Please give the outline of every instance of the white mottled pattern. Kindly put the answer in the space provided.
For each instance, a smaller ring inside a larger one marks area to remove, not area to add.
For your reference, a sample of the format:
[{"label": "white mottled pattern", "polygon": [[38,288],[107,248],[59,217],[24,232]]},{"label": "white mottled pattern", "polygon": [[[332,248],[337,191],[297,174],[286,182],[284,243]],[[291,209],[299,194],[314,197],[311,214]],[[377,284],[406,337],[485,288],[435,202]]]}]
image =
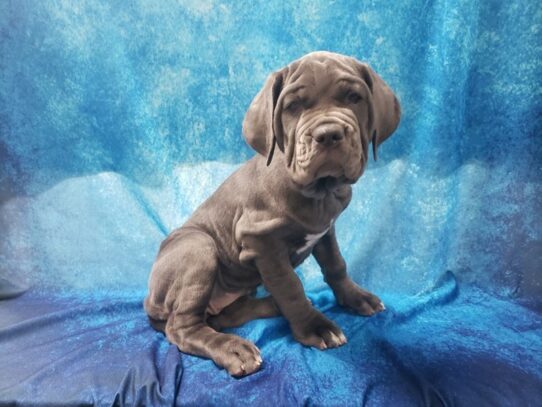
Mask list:
[{"label": "white mottled pattern", "polygon": [[297,254],[301,253],[311,247],[315,245],[320,238],[328,232],[329,228],[328,226],[323,232],[315,234],[307,234],[305,237],[305,241],[306,241],[304,245],[296,251]]}]

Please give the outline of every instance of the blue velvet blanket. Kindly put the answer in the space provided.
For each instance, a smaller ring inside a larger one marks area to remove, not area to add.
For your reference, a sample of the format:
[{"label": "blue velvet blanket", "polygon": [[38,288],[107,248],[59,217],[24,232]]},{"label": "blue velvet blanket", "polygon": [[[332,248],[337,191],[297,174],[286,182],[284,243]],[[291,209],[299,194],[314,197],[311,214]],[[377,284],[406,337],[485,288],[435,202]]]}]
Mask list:
[{"label": "blue velvet blanket", "polygon": [[[3,0],[0,9],[0,405],[142,405],[147,406],[202,405],[538,406],[542,395],[542,10],[536,2],[511,1],[303,2],[202,1],[64,2]],[[162,239],[177,226],[243,162],[254,154],[241,138],[241,124],[245,110],[269,73],[306,53],[321,49],[344,53],[368,62],[398,94],[404,112],[399,130],[381,146],[377,163],[372,161],[354,189],[353,201],[336,223],[337,236],[353,280],[383,298],[388,310],[371,318],[358,317],[339,307],[312,258],[297,270],[312,303],[342,327],[349,341],[342,348],[320,351],[294,342],[284,318],[257,320],[230,331],[252,340],[261,349],[264,362],[261,372],[236,380],[208,360],[183,354],[149,326],[142,306],[149,271]]]}]

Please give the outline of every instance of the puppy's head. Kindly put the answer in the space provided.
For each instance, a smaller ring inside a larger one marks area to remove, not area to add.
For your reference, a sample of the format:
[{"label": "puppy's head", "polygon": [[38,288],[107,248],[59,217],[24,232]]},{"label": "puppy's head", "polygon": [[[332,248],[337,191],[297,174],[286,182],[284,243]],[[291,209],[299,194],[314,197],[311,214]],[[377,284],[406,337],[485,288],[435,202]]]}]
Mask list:
[{"label": "puppy's head", "polygon": [[371,68],[353,58],[328,52],[313,52],[269,76],[264,86],[253,100],[246,114],[243,124],[243,131],[246,141],[259,153],[265,156],[269,166],[277,147],[284,156],[291,179],[301,188],[331,187],[345,183],[355,183],[361,175],[368,159],[368,146],[372,141],[375,160],[377,147],[396,130],[400,117],[400,107],[396,97],[386,84]]}]

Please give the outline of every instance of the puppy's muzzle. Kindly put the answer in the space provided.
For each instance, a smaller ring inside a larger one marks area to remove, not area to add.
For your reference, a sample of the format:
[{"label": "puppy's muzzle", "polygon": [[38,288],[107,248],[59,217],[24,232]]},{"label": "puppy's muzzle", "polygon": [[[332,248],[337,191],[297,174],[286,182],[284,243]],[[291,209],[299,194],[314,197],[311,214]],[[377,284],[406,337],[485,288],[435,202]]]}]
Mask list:
[{"label": "puppy's muzzle", "polygon": [[312,133],[312,137],[315,142],[321,147],[325,147],[327,148],[336,146],[341,143],[345,136],[345,131],[344,127],[337,123],[325,123],[318,126]]},{"label": "puppy's muzzle", "polygon": [[293,179],[297,184],[306,186],[321,178],[330,176],[339,179],[345,179],[353,183],[361,175],[363,158],[362,153],[360,133],[355,116],[350,111],[332,110],[324,113],[317,111],[298,124],[295,156],[294,163]]}]

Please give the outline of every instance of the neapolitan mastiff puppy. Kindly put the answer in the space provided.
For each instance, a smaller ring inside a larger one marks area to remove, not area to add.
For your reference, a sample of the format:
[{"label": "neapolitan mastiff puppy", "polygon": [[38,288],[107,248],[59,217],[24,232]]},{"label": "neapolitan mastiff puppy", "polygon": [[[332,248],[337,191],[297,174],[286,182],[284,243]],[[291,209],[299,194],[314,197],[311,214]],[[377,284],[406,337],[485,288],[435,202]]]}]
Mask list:
[{"label": "neapolitan mastiff puppy", "polygon": [[[349,203],[352,194],[351,185],[361,177],[368,160],[368,148],[371,141],[375,160],[377,147],[395,131],[400,119],[400,106],[392,91],[372,69],[353,58],[327,52],[314,52],[271,74],[250,106],[243,123],[245,140],[259,153],[235,172],[193,214],[183,226],[173,231],[161,245],[149,281],[149,293],[144,305],[154,327],[165,332],[168,339],[184,352],[209,358],[235,376],[251,374],[260,368],[262,361],[259,350],[254,344],[238,336],[219,332],[221,328],[238,326],[252,319],[283,315],[288,321],[294,338],[302,344],[322,349],[337,347],[347,342],[340,328],[311,305],[294,270],[310,253],[314,255],[339,304],[367,317],[385,309],[379,298],[356,285],[349,277],[335,237],[334,222]],[[261,283],[271,295],[265,298],[253,298],[255,290]]]}]

